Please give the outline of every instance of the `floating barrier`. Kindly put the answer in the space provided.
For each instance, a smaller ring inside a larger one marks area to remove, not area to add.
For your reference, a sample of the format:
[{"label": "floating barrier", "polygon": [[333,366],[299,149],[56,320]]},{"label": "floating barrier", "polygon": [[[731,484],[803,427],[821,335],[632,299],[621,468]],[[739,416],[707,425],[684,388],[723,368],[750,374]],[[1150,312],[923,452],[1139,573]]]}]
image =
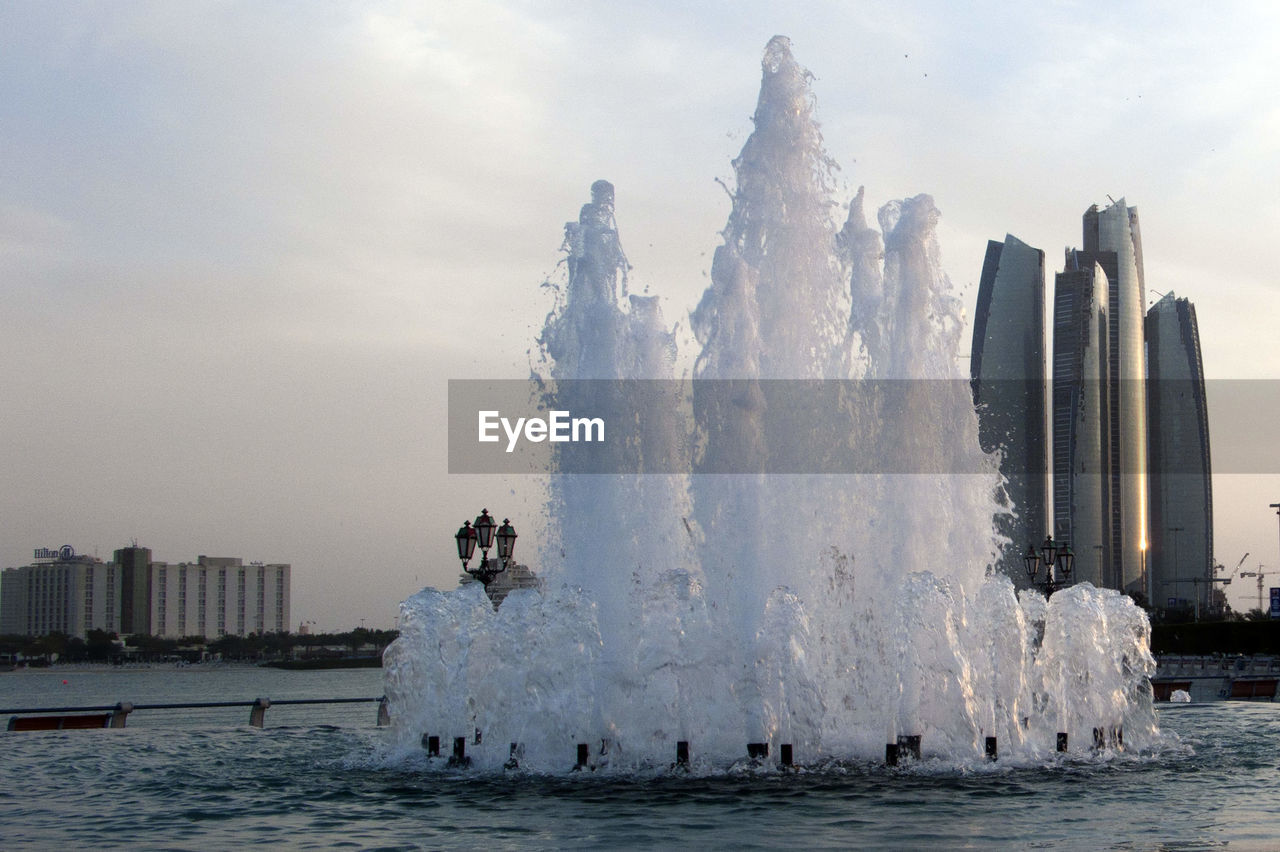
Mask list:
[{"label": "floating barrier", "polygon": [[110,727],[111,714],[92,714],[90,715],[57,715],[20,717],[16,716],[9,718],[7,731],[27,731],[93,729]]}]

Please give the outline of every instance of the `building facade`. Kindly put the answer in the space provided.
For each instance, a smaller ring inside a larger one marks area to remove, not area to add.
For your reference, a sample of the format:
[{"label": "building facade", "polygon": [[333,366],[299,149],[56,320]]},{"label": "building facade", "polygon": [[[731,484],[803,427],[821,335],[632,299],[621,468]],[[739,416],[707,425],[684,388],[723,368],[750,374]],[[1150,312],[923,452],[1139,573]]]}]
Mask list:
[{"label": "building facade", "polygon": [[1213,557],[1213,528],[1211,462],[1204,374],[1194,304],[1169,292],[1146,313],[1148,375],[1149,463],[1151,538],[1148,562],[1150,569],[1150,599],[1155,606],[1183,607],[1198,596],[1200,609],[1206,612],[1212,599]]},{"label": "building facade", "polygon": [[138,634],[151,635],[150,611],[151,589],[150,576],[151,552],[150,548],[138,547],[135,541],[131,546],[114,551],[113,560],[120,568],[122,578],[120,622],[120,632],[127,635]]},{"label": "building facade", "polygon": [[39,636],[57,632],[84,640],[90,630],[119,631],[119,603],[121,595],[121,574],[116,563],[105,563],[94,557],[77,555],[70,546],[65,545],[58,550],[36,549],[33,562],[26,566],[7,568],[0,577],[0,633],[27,636]]},{"label": "building facade", "polygon": [[[1076,295],[1055,296],[1054,425],[1090,431],[1095,418],[1101,425],[1101,444],[1096,473],[1101,478],[1095,485],[1084,477],[1094,476],[1089,447],[1075,445],[1080,440],[1092,442],[1092,436],[1080,431],[1054,440],[1055,502],[1061,491],[1071,491],[1067,507],[1055,507],[1055,534],[1072,544],[1082,580],[1094,571],[1104,587],[1147,594],[1146,552],[1148,547],[1147,414],[1143,297],[1145,285],[1137,210],[1121,200],[1101,210],[1094,204],[1083,215],[1083,249],[1068,251],[1066,268],[1055,284]],[[1090,364],[1079,363],[1079,375],[1058,371],[1059,333],[1065,335],[1061,350],[1064,361],[1098,356],[1101,365],[1097,403],[1090,405],[1094,393],[1089,387]],[[1104,306],[1100,285],[1105,288],[1105,325],[1098,335],[1087,330],[1101,315],[1082,309],[1084,279],[1092,279],[1091,304]],[[1095,542],[1089,532],[1095,507],[1102,514],[1102,539]],[[1076,350],[1086,338],[1092,351]],[[1059,475],[1071,478],[1060,484]]]},{"label": "building facade", "polygon": [[979,419],[979,438],[984,452],[999,452],[1007,497],[1015,514],[996,517],[996,530],[1008,539],[999,558],[999,567],[1019,585],[1028,584],[1021,557],[1029,543],[1039,544],[1049,530],[1048,443],[1044,310],[1045,272],[1044,253],[1007,234],[1004,242],[989,241],[980,280],[970,364],[973,393]]},{"label": "building facade", "polygon": [[1084,251],[1092,253],[1107,275],[1109,304],[1108,355],[1111,499],[1110,512],[1110,569],[1115,588],[1128,592],[1146,592],[1145,552],[1148,546],[1147,445],[1144,321],[1146,292],[1138,212],[1122,199],[1101,210],[1093,205],[1084,215]]},{"label": "building facade", "polygon": [[187,636],[204,636],[211,639],[230,634],[241,636],[256,633],[288,631],[290,623],[290,565],[253,562],[246,564],[239,558],[200,556],[195,563],[151,562],[150,581],[152,592],[149,617],[153,635],[172,638]]},{"label": "building facade", "polygon": [[1055,276],[1052,386],[1053,400],[1053,534],[1056,540],[1070,544],[1075,554],[1075,579],[1103,587],[1116,587],[1108,569],[1110,479],[1108,473],[1109,428],[1107,383],[1109,307],[1107,280],[1101,267],[1081,252],[1068,249],[1064,271]]}]

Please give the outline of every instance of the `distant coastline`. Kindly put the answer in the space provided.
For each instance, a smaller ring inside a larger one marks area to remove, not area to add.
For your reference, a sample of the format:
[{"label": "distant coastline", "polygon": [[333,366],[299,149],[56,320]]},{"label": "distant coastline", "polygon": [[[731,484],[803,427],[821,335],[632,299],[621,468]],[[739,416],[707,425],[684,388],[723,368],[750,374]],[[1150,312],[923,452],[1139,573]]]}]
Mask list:
[{"label": "distant coastline", "polygon": [[232,669],[276,668],[286,670],[319,670],[336,669],[381,668],[381,655],[359,657],[315,658],[258,662],[236,660],[230,661],[214,660],[194,663],[174,662],[130,662],[121,664],[77,662],[25,666],[21,664],[15,666],[8,664],[0,665],[0,674],[15,672],[46,672],[51,674],[75,672],[100,672],[174,669],[194,672]]},{"label": "distant coastline", "polygon": [[302,659],[272,661],[258,664],[262,667],[278,668],[288,670],[316,670],[350,668],[379,668],[383,665],[381,655],[371,656],[329,658],[325,657]]}]

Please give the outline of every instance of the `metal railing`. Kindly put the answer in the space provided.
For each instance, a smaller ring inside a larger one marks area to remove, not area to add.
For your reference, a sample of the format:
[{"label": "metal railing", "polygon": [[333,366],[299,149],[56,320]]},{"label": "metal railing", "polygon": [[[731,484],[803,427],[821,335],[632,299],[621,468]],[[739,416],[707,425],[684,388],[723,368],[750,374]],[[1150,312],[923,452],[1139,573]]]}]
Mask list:
[{"label": "metal railing", "polygon": [[[100,727],[123,728],[130,713],[143,710],[167,710],[250,707],[249,725],[264,728],[266,710],[273,706],[347,704],[376,702],[378,706],[376,725],[383,726],[389,725],[389,711],[386,696],[375,697],[281,699],[273,701],[262,697],[245,701],[226,701],[135,704],[130,702],[119,702],[114,705],[20,708],[0,709],[0,716],[11,715],[7,730],[47,730],[68,727]],[[87,725],[74,720],[94,720],[93,714],[107,714],[100,724]]]}]

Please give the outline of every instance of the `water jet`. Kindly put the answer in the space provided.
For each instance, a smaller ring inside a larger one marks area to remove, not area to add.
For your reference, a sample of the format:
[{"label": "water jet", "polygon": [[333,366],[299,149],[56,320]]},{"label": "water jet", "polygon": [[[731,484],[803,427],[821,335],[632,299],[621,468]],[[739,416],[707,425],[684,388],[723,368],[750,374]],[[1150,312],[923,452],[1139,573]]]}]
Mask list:
[{"label": "water jet", "polygon": [[[1099,719],[1123,720],[1137,749],[1157,737],[1148,676],[1153,670],[1146,616],[1125,596],[1088,585],[1055,583],[1049,598],[991,570],[1003,546],[992,519],[1017,509],[1001,503],[997,458],[981,452],[969,384],[956,365],[964,323],[961,303],[941,266],[934,199],[924,194],[884,203],[869,225],[862,188],[847,202],[836,195],[833,160],[824,149],[808,74],[780,36],[766,46],[753,130],[737,160],[729,216],[711,264],[709,285],[688,320],[697,345],[691,370],[680,376],[676,333],[664,321],[658,297],[627,292],[631,274],[614,211],[626,198],[605,180],[592,184],[590,200],[565,228],[564,279],[538,341],[541,358],[528,392],[542,409],[588,414],[608,424],[605,443],[554,445],[547,471],[546,535],[538,557],[543,589],[516,589],[495,610],[477,583],[447,592],[425,589],[401,604],[400,636],[383,657],[393,734],[410,744],[427,725],[488,732],[491,740],[524,743],[523,768],[563,772],[563,744],[580,743],[574,770],[590,769],[587,741],[609,741],[609,772],[668,766],[671,743],[699,741],[700,766],[724,769],[737,762],[745,741],[751,761],[765,761],[770,741],[800,748],[808,760],[875,757],[882,743],[889,766],[906,753],[918,760],[921,736],[942,761],[984,761],[988,737],[1000,740],[1006,760],[1035,755],[1057,733],[1087,738]],[[504,755],[477,747],[479,765],[499,769]],[[460,557],[470,537],[465,524],[458,538]]]}]

